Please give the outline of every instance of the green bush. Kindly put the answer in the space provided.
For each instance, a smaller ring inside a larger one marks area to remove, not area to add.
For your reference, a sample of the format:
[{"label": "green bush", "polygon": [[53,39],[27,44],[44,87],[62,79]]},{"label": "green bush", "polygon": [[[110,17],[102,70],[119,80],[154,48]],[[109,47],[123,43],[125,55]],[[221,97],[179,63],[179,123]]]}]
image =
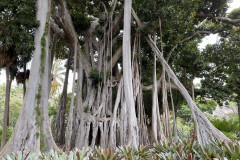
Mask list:
[{"label": "green bush", "polygon": [[[7,132],[7,138],[6,136],[7,140],[10,138],[10,137],[12,133],[14,128],[12,127],[8,127]],[[2,134],[2,126],[0,126],[0,140],[1,142]]]},{"label": "green bush", "polygon": [[237,140],[238,139],[237,135],[240,131],[240,127],[239,123],[238,118],[237,116],[230,116],[232,117],[222,119],[216,118],[211,118],[210,120],[213,125],[218,129],[224,133],[225,135],[231,139]]}]

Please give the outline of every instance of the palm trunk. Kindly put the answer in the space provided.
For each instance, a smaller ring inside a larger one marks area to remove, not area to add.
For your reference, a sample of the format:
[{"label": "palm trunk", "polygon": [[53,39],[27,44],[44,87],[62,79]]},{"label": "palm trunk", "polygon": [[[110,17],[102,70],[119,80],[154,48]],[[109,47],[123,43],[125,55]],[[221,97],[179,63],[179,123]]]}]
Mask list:
[{"label": "palm trunk", "polygon": [[10,124],[9,125],[10,121],[9,118],[10,120],[10,96],[12,81],[13,80],[10,75],[10,80],[9,84],[10,82],[9,87],[9,105],[8,103],[9,106],[7,112],[7,116],[8,114],[7,119],[7,125],[9,128]]},{"label": "palm trunk", "polygon": [[9,125],[8,123],[9,119],[9,110],[10,94],[11,82],[10,77],[10,73],[9,66],[7,66],[6,69],[6,88],[5,103],[4,112],[3,125],[2,134],[1,145],[1,149],[3,148],[6,143],[7,133],[7,129]]}]

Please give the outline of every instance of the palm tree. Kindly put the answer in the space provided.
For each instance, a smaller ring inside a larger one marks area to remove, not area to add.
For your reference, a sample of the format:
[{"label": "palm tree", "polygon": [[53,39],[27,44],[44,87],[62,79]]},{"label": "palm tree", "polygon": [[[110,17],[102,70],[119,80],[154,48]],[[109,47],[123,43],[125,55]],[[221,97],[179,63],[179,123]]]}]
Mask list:
[{"label": "palm tree", "polygon": [[65,69],[63,61],[64,60],[58,59],[54,61],[52,66],[51,79],[51,89],[50,93],[51,97],[51,104],[52,106],[55,98],[56,93],[58,92],[62,85],[64,81]]}]

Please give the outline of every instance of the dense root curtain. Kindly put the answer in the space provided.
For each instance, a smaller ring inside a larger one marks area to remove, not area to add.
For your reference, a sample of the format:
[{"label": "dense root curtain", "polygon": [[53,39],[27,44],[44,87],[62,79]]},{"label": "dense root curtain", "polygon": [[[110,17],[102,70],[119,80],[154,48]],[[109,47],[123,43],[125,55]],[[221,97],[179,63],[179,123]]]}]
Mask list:
[{"label": "dense root curtain", "polygon": [[191,111],[195,127],[198,130],[195,130],[195,133],[197,137],[198,142],[201,143],[206,143],[210,141],[210,140],[214,140],[216,139],[221,141],[230,142],[230,139],[228,138],[221,132],[211,124],[211,123],[204,114],[196,105],[192,98],[189,94],[188,92],[182,84],[178,79],[168,64],[165,60],[162,53],[158,48],[150,36],[146,38],[146,39],[154,52],[156,53],[158,58],[161,62],[163,66],[165,66],[166,71],[168,75],[172,80],[178,88],[178,89],[186,100]]}]

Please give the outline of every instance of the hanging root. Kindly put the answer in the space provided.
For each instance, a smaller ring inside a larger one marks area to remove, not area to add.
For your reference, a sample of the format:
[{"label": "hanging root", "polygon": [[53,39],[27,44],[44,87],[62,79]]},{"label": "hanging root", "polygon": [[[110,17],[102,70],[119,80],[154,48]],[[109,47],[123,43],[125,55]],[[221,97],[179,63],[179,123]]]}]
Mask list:
[{"label": "hanging root", "polygon": [[217,140],[228,142],[230,142],[232,141],[228,138],[221,132],[211,124],[211,123],[200,109],[198,108],[185,88],[176,76],[170,67],[165,60],[162,53],[154,43],[150,36],[146,38],[146,39],[149,44],[154,52],[158,53],[157,54],[158,59],[161,61],[162,65],[164,65],[169,76],[173,81],[178,88],[178,89],[186,100],[188,104],[191,111],[192,116],[194,121],[195,128],[199,128],[196,131],[196,133],[197,139],[199,143],[208,143],[206,142],[213,140],[214,142],[215,138]]}]

